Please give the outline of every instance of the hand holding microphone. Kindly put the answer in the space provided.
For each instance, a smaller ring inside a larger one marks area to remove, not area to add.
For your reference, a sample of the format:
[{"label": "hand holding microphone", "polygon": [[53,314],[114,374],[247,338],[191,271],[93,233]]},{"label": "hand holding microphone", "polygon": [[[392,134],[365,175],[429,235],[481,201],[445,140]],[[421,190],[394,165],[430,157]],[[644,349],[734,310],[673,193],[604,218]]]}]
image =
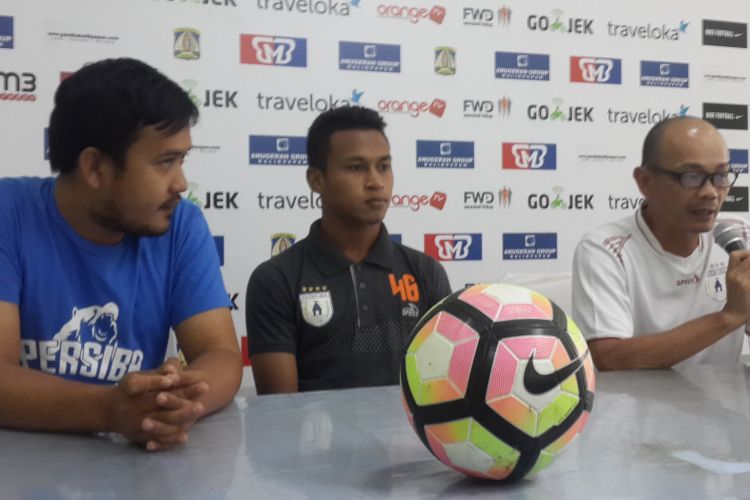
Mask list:
[{"label": "hand holding microphone", "polygon": [[730,256],[726,277],[726,292],[727,302],[724,308],[725,311],[743,318],[746,324],[746,333],[750,331],[750,257],[750,253],[746,248],[741,229],[728,223],[721,222],[715,225],[713,233],[716,244],[722,247]]}]

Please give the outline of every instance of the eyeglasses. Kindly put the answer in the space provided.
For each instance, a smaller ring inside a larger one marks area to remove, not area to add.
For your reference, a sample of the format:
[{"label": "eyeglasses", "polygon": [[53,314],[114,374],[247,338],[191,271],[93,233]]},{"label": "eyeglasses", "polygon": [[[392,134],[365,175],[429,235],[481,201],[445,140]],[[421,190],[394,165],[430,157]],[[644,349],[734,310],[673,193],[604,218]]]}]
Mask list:
[{"label": "eyeglasses", "polygon": [[643,167],[649,170],[669,176],[678,182],[683,188],[690,189],[695,189],[702,188],[709,179],[714,187],[721,189],[727,189],[731,188],[738,178],[738,174],[732,171],[724,172],[717,172],[712,174],[708,174],[697,172],[686,172],[680,173],[670,171],[655,165],[650,165]]}]

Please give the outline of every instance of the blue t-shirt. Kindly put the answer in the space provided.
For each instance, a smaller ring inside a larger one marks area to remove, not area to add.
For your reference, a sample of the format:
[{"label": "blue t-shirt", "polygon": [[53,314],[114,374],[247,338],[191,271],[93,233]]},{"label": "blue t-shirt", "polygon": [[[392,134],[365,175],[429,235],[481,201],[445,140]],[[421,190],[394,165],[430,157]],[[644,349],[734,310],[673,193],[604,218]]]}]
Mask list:
[{"label": "blue t-shirt", "polygon": [[128,372],[156,368],[164,359],[170,328],[198,313],[230,305],[220,273],[218,255],[207,225],[198,208],[188,201],[182,201],[173,213],[168,231],[162,235],[153,237],[126,236],[118,245],[99,245],[84,239],[75,232],[62,217],[54,197],[55,178],[7,178],[0,181],[0,300],[18,304],[21,328],[21,365],[73,380],[97,383],[114,383]]}]

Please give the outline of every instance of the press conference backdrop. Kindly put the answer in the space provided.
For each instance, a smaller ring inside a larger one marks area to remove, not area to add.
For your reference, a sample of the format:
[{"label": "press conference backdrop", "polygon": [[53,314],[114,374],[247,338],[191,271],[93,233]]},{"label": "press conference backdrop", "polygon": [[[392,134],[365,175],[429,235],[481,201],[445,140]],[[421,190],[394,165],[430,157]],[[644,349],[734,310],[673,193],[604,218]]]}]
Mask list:
[{"label": "press conference backdrop", "polygon": [[201,120],[193,132],[194,147],[186,163],[190,200],[201,206],[214,234],[239,336],[245,345],[244,305],[246,281],[255,266],[303,237],[319,213],[319,200],[305,184],[305,133],[317,113],[349,103],[375,108],[386,118],[394,161],[395,187],[386,223],[393,237],[442,261],[455,289],[474,282],[497,280],[507,273],[569,272],[575,244],[588,228],[632,213],[641,200],[630,174],[638,163],[643,136],[654,123],[676,114],[702,116],[720,128],[731,150],[731,168],[742,173],[724,209],[748,212],[748,101],[750,94],[747,34],[750,6],[747,1],[686,2],[675,0],[588,1],[364,0],[3,0],[0,10],[0,176],[48,175],[45,131],[57,83],[87,62],[109,57],[132,56],[152,64],[185,87],[201,110]]}]

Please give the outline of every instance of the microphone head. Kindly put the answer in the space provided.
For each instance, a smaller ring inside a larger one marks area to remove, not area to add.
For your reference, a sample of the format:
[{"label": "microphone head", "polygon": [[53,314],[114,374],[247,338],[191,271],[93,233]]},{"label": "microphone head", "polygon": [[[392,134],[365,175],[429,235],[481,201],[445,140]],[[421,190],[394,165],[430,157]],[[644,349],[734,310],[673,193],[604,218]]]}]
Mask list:
[{"label": "microphone head", "polygon": [[742,235],[741,229],[726,222],[718,222],[713,231],[714,238],[716,243],[730,253],[736,250],[741,250],[745,249],[745,244]]}]

